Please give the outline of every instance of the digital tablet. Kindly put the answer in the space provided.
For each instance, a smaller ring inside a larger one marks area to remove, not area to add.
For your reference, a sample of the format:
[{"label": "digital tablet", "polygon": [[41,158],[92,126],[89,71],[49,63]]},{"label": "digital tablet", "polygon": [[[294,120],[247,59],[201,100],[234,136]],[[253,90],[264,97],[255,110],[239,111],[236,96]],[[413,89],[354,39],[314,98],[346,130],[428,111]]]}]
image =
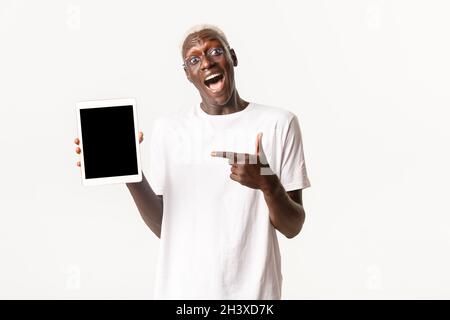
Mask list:
[{"label": "digital tablet", "polygon": [[141,182],[142,178],[139,145],[136,99],[113,99],[111,100],[85,101],[76,103],[78,126],[78,136],[80,141],[81,155],[81,169],[83,185],[97,185],[115,183]]}]

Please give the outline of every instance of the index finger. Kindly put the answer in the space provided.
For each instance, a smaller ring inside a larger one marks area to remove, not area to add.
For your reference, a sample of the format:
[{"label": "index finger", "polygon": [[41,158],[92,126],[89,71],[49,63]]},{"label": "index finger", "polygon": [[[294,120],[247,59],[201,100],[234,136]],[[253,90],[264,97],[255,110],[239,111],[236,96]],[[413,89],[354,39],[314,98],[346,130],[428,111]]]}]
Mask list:
[{"label": "index finger", "polygon": [[80,142],[78,138],[75,138],[74,143],[78,145]]},{"label": "index finger", "polygon": [[234,158],[235,154],[236,154],[235,152],[225,151],[212,151],[211,154],[211,156],[216,157],[228,158],[229,159]]},{"label": "index finger", "polygon": [[212,153],[211,151],[211,156],[218,157],[226,158],[229,160],[229,164],[253,164],[258,163],[254,160],[257,158],[253,159],[256,156],[245,153],[241,153],[225,151],[213,151]]},{"label": "index finger", "polygon": [[237,163],[239,155],[239,154],[235,152],[225,151],[212,151],[211,154],[211,156],[216,157],[228,158],[228,163],[231,164]]}]

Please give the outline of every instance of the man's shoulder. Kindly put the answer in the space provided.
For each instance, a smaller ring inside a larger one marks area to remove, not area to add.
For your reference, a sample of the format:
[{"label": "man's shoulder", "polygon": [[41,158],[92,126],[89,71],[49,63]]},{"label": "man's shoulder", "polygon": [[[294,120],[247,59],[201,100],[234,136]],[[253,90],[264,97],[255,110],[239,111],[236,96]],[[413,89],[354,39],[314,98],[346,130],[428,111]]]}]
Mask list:
[{"label": "man's shoulder", "polygon": [[257,103],[253,103],[253,110],[261,116],[266,117],[269,119],[276,120],[278,123],[283,124],[289,124],[296,115],[288,109],[286,108],[279,107]]}]

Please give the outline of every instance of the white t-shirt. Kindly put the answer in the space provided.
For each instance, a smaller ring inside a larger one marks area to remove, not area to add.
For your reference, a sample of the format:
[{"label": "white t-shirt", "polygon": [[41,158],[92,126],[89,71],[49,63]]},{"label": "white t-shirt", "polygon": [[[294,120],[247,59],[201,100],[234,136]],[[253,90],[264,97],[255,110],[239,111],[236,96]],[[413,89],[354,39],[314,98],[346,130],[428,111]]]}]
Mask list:
[{"label": "white t-shirt", "polygon": [[258,132],[263,132],[262,145],[271,169],[277,174],[286,191],[310,187],[304,160],[301,134],[297,117],[292,113],[282,109],[250,103],[244,110],[226,115],[210,115],[204,112],[199,105],[185,112],[156,120],[150,141],[150,168],[148,180],[155,193],[164,197],[164,208],[155,294],[155,299],[280,299],[282,284],[280,256],[276,230],[270,222],[268,209],[262,191],[249,188],[229,178],[230,166],[227,159],[210,156],[211,151],[226,151],[255,154],[255,143]]}]

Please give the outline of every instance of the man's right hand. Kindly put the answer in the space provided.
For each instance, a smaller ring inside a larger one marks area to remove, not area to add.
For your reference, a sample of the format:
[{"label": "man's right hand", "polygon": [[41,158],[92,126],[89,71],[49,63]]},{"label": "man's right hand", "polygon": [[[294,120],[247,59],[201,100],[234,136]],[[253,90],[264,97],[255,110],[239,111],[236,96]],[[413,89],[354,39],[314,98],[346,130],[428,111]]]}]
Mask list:
[{"label": "man's right hand", "polygon": [[[80,142],[79,138],[75,138],[74,142],[77,146],[75,150],[77,154],[81,154],[81,148],[79,146]],[[144,141],[144,136],[143,132],[139,132],[139,143],[142,143],[143,139]],[[81,162],[79,161],[78,160],[76,164],[79,168],[81,166]]]}]

